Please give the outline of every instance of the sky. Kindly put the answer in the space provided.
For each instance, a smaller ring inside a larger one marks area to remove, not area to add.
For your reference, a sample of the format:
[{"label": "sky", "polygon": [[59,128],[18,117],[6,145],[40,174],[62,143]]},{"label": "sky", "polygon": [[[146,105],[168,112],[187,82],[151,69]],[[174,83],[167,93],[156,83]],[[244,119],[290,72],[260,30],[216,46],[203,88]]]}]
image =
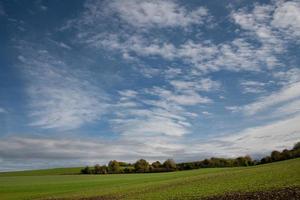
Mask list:
[{"label": "sky", "polygon": [[261,1],[235,0],[186,1],[172,0],[98,0],[33,0],[29,1],[13,0],[0,0],[0,171],[100,164],[104,164],[113,159],[129,162],[142,158],[152,161],[173,158],[177,162],[199,160],[210,157],[232,157],[250,155],[256,159],[276,149],[291,148],[300,138],[300,0],[285,1],[281,0]]}]

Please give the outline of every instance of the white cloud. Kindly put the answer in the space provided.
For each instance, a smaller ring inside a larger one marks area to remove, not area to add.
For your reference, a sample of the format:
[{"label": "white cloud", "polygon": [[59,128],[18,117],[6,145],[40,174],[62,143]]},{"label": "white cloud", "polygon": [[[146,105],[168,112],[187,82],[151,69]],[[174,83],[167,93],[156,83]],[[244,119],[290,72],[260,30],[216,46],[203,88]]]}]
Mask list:
[{"label": "white cloud", "polygon": [[263,154],[272,150],[277,149],[279,150],[285,148],[291,147],[296,141],[300,139],[300,128],[299,123],[296,123],[300,120],[300,116],[278,121],[270,124],[251,128],[249,128],[237,134],[232,134],[232,136],[227,137],[225,136],[223,141],[229,142],[234,145],[230,146],[236,150],[235,155],[243,153],[244,154],[248,153],[257,154]]},{"label": "white cloud", "polygon": [[97,33],[94,37],[92,36],[86,40],[83,41],[89,45],[98,48],[106,48],[112,50],[119,50],[122,54],[126,54],[145,58],[154,57],[160,57],[170,61],[181,60],[190,65],[196,70],[200,70],[202,72],[207,72],[223,70],[223,69],[231,71],[257,71],[278,66],[279,62],[275,55],[276,51],[276,48],[270,44],[265,44],[261,47],[257,47],[243,39],[235,39],[229,42],[225,42],[218,45],[208,41],[200,42],[188,41],[178,46],[171,43],[156,41],[152,41],[141,36],[133,35],[122,36],[123,40],[116,35],[101,35],[101,38]]},{"label": "white cloud", "polygon": [[281,84],[284,85],[294,83],[300,81],[300,69],[298,68],[292,68],[290,69],[285,71],[281,71],[273,72],[273,76],[281,81]]},{"label": "white cloud", "polygon": [[71,47],[66,44],[62,42],[60,42],[57,44],[61,47],[69,50],[72,49]]},{"label": "white cloud", "polygon": [[[121,94],[120,102],[116,104],[115,114],[115,118],[110,121],[115,132],[127,137],[132,138],[138,137],[141,138],[148,137],[151,141],[151,137],[155,138],[162,135],[173,136],[181,136],[188,133],[190,131],[188,129],[190,125],[187,121],[187,115],[190,115],[181,105],[183,103],[185,104],[194,102],[182,102],[178,103],[178,99],[175,101],[168,100],[157,88],[148,92],[146,92],[154,97],[152,101],[151,98],[144,97],[144,93],[140,95],[137,99],[124,98],[124,93],[129,93],[125,91],[120,92]],[[170,95],[171,93],[169,90],[168,92]]]},{"label": "white cloud", "polygon": [[[86,40],[84,42],[91,46],[98,48],[104,48],[102,47],[108,48],[112,50],[120,50],[124,56],[124,54],[131,57],[134,56],[130,54],[136,54],[140,56],[160,56],[166,59],[170,60],[175,57],[176,49],[173,44],[150,41],[140,36],[136,35],[122,35],[100,35],[97,34],[92,36]],[[123,42],[121,37],[125,37],[125,41]]]},{"label": "white cloud", "polygon": [[245,8],[231,14],[234,21],[244,29],[250,31],[247,33],[254,34],[265,45],[268,43],[273,44],[273,48],[278,51],[282,51],[282,45],[286,39],[294,39],[300,36],[300,18],[299,14],[300,10],[300,3],[297,1],[278,1],[271,4],[256,4],[252,10],[248,12]]},{"label": "white cloud", "polygon": [[[174,156],[178,151],[182,151],[183,145],[167,137],[149,137],[145,136],[141,138],[137,136],[128,141],[126,138],[117,139],[113,140],[97,138],[59,137],[21,136],[12,136],[10,137],[1,138],[0,143],[0,163],[2,159],[4,164],[10,163],[9,169],[40,168],[44,168],[64,166],[69,166],[92,165],[97,163],[102,164],[107,164],[109,161],[114,159],[127,162],[134,162],[138,159],[143,158],[147,159],[148,161],[163,160]],[[5,170],[5,165],[1,165],[0,171]]]},{"label": "white cloud", "polygon": [[119,92],[120,96],[120,101],[115,105],[114,118],[110,120],[112,128],[118,133],[132,139],[137,137],[142,138],[147,137],[149,141],[153,137],[170,136],[179,137],[188,134],[191,125],[188,120],[198,115],[194,113],[190,113],[186,107],[191,106],[195,106],[203,104],[211,103],[212,101],[206,97],[202,97],[197,92],[192,89],[190,89],[178,92],[163,88],[157,87],[152,87],[152,88],[135,91],[127,90]]},{"label": "white cloud", "polygon": [[172,101],[177,103],[181,105],[194,105],[206,103],[211,103],[212,101],[211,99],[204,97],[203,97],[198,94],[194,92],[189,92],[182,94],[172,95],[165,98],[169,101]]},{"label": "white cloud", "polygon": [[262,82],[254,81],[243,81],[242,80],[241,85],[246,86],[265,86],[266,84]]},{"label": "white cloud", "polygon": [[233,112],[237,112],[242,110],[242,108],[238,106],[225,106],[225,109],[230,111]]},{"label": "white cloud", "polygon": [[276,121],[265,125],[248,128],[236,133],[229,134],[220,136],[216,139],[211,138],[204,141],[198,141],[194,144],[185,148],[186,152],[189,152],[189,155],[205,155],[208,157],[212,156],[227,157],[235,157],[244,155],[259,156],[264,156],[269,153],[273,150],[281,150],[285,148],[291,148],[293,144],[300,140],[300,126],[298,122],[300,121],[300,115],[288,119]]},{"label": "white cloud", "polygon": [[170,103],[175,103],[179,105],[190,105],[205,104],[210,103],[213,101],[212,100],[206,97],[203,97],[199,95],[196,91],[192,90],[190,90],[182,91],[178,93],[174,93],[171,91],[163,88],[155,87],[149,91],[150,94],[159,96],[162,99]]},{"label": "white cloud", "polygon": [[[156,127],[155,131],[159,132],[164,128],[168,128],[168,121],[163,126],[164,119],[157,119],[162,121],[154,121],[147,124],[143,123],[138,125],[138,129],[134,128],[132,133],[128,132],[124,137],[117,140],[112,140],[96,138],[81,138],[73,137],[69,138],[65,137],[50,138],[31,136],[33,137],[18,136],[2,137],[0,141],[0,158],[4,164],[10,163],[9,169],[18,169],[31,168],[34,166],[38,168],[45,167],[49,167],[49,163],[54,163],[53,167],[64,166],[74,166],[99,163],[104,165],[110,160],[115,159],[129,162],[133,162],[140,158],[144,158],[149,161],[162,160],[169,158],[173,158],[179,161],[184,161],[207,158],[212,156],[227,157],[234,157],[246,155],[257,156],[264,156],[274,150],[281,150],[285,148],[291,148],[294,143],[300,140],[300,116],[298,115],[290,118],[269,123],[265,125],[248,128],[239,132],[225,135],[200,141],[193,139],[193,141],[185,140],[179,140],[165,136],[149,134],[140,135],[138,131],[151,130]],[[5,165],[1,165],[0,171],[5,169]],[[29,160],[31,164],[25,165]],[[128,125],[133,127],[133,123]],[[144,130],[142,126],[146,126]]]},{"label": "white cloud", "polygon": [[123,97],[127,98],[131,98],[136,97],[138,93],[136,91],[132,90],[126,90],[122,91],[119,91],[119,94]]},{"label": "white cloud", "polygon": [[272,25],[277,28],[278,28],[287,34],[291,36],[298,37],[300,37],[300,2],[298,1],[288,1],[279,5],[274,12],[273,17]]},{"label": "white cloud", "polygon": [[[119,132],[123,135],[125,135],[132,138],[137,137],[143,138],[148,135],[150,135],[153,137],[158,135],[177,136],[181,136],[189,132],[188,131],[185,124],[181,124],[177,121],[168,116],[158,116],[163,113],[154,113],[160,111],[158,110],[151,111],[143,110],[146,112],[143,117],[142,113],[136,113],[140,116],[136,119],[130,119],[115,120],[113,121],[115,130]],[[154,116],[149,116],[151,114]],[[150,114],[146,114],[148,112]]]},{"label": "white cloud", "polygon": [[0,107],[0,113],[6,113],[7,112],[6,109]]},{"label": "white cloud", "polygon": [[140,65],[136,67],[133,68],[137,71],[141,73],[144,77],[148,78],[152,78],[160,75],[161,72],[162,74],[162,70],[157,68],[155,68],[148,66],[144,66]]},{"label": "white cloud", "polygon": [[[297,107],[300,96],[300,82],[293,82],[294,78],[293,73],[290,74],[289,71],[286,73],[279,73],[279,77],[283,78],[287,78],[281,89],[278,90],[260,97],[256,100],[251,103],[241,106],[226,106],[225,109],[234,112],[241,112],[249,116],[254,115],[263,114],[265,117],[262,118],[270,118],[270,119],[278,117],[297,113],[298,111]],[[264,83],[253,81],[245,81],[241,83],[247,89],[251,85],[250,89],[257,93],[256,90],[260,90],[266,83]],[[292,78],[293,79],[287,79]]]},{"label": "white cloud", "polygon": [[214,90],[219,89],[220,85],[220,83],[216,81],[214,81],[209,78],[201,78],[200,80],[196,80],[192,81],[188,80],[189,81],[179,80],[171,80],[170,83],[173,86],[178,90],[181,91],[186,91],[190,90],[195,91],[210,91]]},{"label": "white cloud", "polygon": [[[182,61],[191,68],[194,73],[208,73],[222,70],[237,71],[260,71],[269,70],[279,66],[281,63],[277,56],[285,52],[285,42],[271,24],[272,14],[276,7],[272,5],[264,5],[256,4],[253,9],[249,11],[245,9],[232,12],[231,16],[234,22],[247,32],[234,39],[218,43],[208,40],[186,40],[177,44],[163,38],[154,33],[139,31],[141,27],[147,26],[161,28],[167,26],[173,26],[172,22],[162,19],[175,11],[174,17],[188,11],[174,1],[114,1],[106,4],[102,2],[96,4],[92,2],[88,2],[82,15],[71,22],[77,26],[71,26],[77,28],[78,41],[92,48],[110,50],[115,53],[120,53],[124,58],[131,62],[136,61],[140,66],[140,61],[144,58],[162,58],[168,61]],[[119,27],[117,30],[103,31],[112,27],[104,27],[103,20],[113,20]],[[140,71],[147,77],[153,77],[157,71],[151,71],[148,73],[143,66]],[[154,16],[153,11],[156,6],[161,7],[157,12],[162,12],[161,9],[165,9],[165,15],[159,14]],[[123,20],[119,21],[111,16],[115,11]],[[253,43],[253,34],[259,42],[258,44]],[[124,21],[135,26],[129,27],[124,25]],[[175,21],[185,26],[181,19]],[[189,14],[185,14],[185,18],[189,18]],[[196,22],[201,22],[201,20],[193,20]],[[152,17],[148,14],[151,13]]]},{"label": "white cloud", "polygon": [[298,99],[299,100],[295,100],[285,104],[279,107],[274,110],[272,115],[275,116],[282,116],[287,115],[296,114],[300,112],[300,100]]},{"label": "white cloud", "polygon": [[0,16],[5,16],[6,14],[6,13],[2,4],[1,2],[0,5]]},{"label": "white cloud", "polygon": [[249,11],[242,9],[238,11],[233,12],[231,16],[236,24],[240,25],[243,29],[250,31],[252,31],[256,36],[262,40],[275,39],[273,35],[273,33],[269,24],[271,21],[272,16],[271,14],[274,9],[274,6],[270,5],[259,5],[259,4],[254,6],[253,10]]},{"label": "white cloud", "polygon": [[205,8],[201,7],[196,8],[192,10],[188,10],[174,1],[169,0],[163,1],[153,0],[155,1],[143,0],[144,1],[136,0],[130,1],[113,1],[109,2],[108,7],[112,12],[116,12],[121,19],[125,21],[132,26],[141,28],[164,27],[185,27],[189,26],[193,24],[203,24],[207,17],[208,12]]},{"label": "white cloud", "polygon": [[76,69],[75,67],[71,68],[63,61],[60,58],[50,54],[47,50],[38,50],[39,47],[27,42],[28,43],[19,46],[21,54],[19,58],[25,77],[29,84],[27,90],[29,97],[31,110],[30,115],[34,121],[29,125],[45,128],[74,129],[93,121],[98,120],[103,113],[107,105],[105,94],[102,90],[91,83],[91,75],[83,70]]},{"label": "white cloud", "polygon": [[179,68],[175,68],[167,67],[169,68],[164,71],[164,76],[165,74],[166,79],[172,79],[182,74],[184,72]]},{"label": "white cloud", "polygon": [[[34,160],[34,159],[47,161],[52,160],[64,160],[68,161],[69,160],[73,161],[73,165],[79,163],[86,162],[85,164],[92,162],[100,162],[102,163],[107,162],[111,159],[121,159],[125,155],[129,156],[126,159],[139,156],[138,150],[132,152],[134,145],[140,146],[136,143],[132,144],[131,148],[129,150],[128,146],[131,142],[123,141],[108,141],[110,140],[105,141],[93,138],[93,139],[73,139],[61,137],[59,138],[52,138],[30,137],[16,137],[4,138],[0,143],[0,157],[4,159],[21,159]],[[99,154],[101,154],[101,158],[99,158]]]},{"label": "white cloud", "polygon": [[212,116],[212,113],[211,113],[207,111],[203,111],[202,114],[206,116]]},{"label": "white cloud", "polygon": [[243,93],[261,93],[266,91],[265,89],[266,83],[255,81],[251,81],[243,80],[245,81],[241,81],[241,83],[240,83],[242,87],[243,91]]},{"label": "white cloud", "polygon": [[290,101],[300,97],[300,82],[297,82],[283,87],[282,89],[271,94],[260,98],[256,101],[250,104],[243,106],[243,110],[247,113],[246,114],[252,115],[265,110],[271,107],[282,103],[286,103]]},{"label": "white cloud", "polygon": [[48,9],[49,8],[43,5],[41,5],[40,8],[42,11],[47,11]]}]

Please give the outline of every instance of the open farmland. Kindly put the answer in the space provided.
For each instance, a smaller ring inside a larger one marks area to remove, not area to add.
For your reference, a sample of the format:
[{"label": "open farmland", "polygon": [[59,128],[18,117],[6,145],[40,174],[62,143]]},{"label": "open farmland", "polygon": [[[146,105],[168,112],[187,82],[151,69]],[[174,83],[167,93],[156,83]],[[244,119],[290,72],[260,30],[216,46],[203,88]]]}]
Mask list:
[{"label": "open farmland", "polygon": [[300,158],[291,160],[250,167],[228,168],[214,168],[164,173],[99,175],[65,175],[70,171],[75,172],[73,167],[71,171],[69,168],[62,169],[20,172],[0,173],[0,200],[6,200],[33,199],[47,199],[60,198],[75,199],[85,197],[93,197],[97,196],[101,199],[192,199],[218,195],[230,192],[245,192],[262,191],[272,189],[287,187],[300,187]]}]

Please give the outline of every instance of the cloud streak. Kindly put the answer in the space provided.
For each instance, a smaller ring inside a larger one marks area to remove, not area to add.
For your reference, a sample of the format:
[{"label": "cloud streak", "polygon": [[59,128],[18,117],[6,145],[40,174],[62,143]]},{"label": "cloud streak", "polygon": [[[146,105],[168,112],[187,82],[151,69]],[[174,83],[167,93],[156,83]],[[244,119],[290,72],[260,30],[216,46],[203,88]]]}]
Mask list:
[{"label": "cloud streak", "polygon": [[260,98],[256,101],[250,104],[244,106],[243,109],[246,113],[247,114],[252,115],[265,110],[272,107],[282,103],[288,103],[293,100],[300,98],[300,82],[296,82],[296,83],[291,84],[284,87],[281,90],[277,91],[270,95],[265,96]]},{"label": "cloud streak", "polygon": [[51,54],[48,50],[38,50],[36,45],[27,42],[19,46],[20,51],[19,60],[24,72],[25,77],[28,81],[28,87],[27,91],[30,98],[30,106],[31,110],[30,115],[33,119],[33,121],[30,125],[48,129],[51,128],[57,128],[63,130],[67,130],[77,128],[83,125],[100,119],[107,105],[105,93],[99,88],[93,85],[86,77],[91,77],[89,73],[81,69],[72,68],[64,61],[61,58]]},{"label": "cloud streak", "polygon": [[242,155],[262,156],[266,154],[275,149],[280,150],[287,148],[291,148],[293,144],[299,139],[300,135],[300,128],[299,123],[297,123],[300,119],[299,115],[285,119],[277,121],[263,125],[249,128],[243,130],[237,133],[228,134],[223,136],[219,136],[218,139],[210,139],[203,142],[199,140],[199,144],[192,145],[187,151],[190,152],[194,152],[195,154],[210,155],[211,156],[234,157]]},{"label": "cloud streak", "polygon": [[[24,159],[36,162],[37,167],[47,167],[49,160],[63,160],[64,162],[55,166],[64,166],[67,162],[70,166],[78,165],[78,163],[85,164],[105,163],[112,159],[118,159],[124,161],[133,162],[138,158],[145,158],[151,161],[160,160],[176,156],[177,161],[185,161],[191,159],[201,159],[212,156],[234,157],[248,154],[255,157],[264,155],[275,149],[291,148],[293,143],[300,137],[300,128],[299,124],[300,116],[298,115],[284,120],[277,121],[264,125],[245,129],[239,132],[225,135],[218,137],[218,139],[212,138],[200,141],[196,140],[192,141],[184,140],[177,141],[168,137],[155,137],[151,135],[140,137],[137,135],[132,139],[122,138],[114,141],[110,140],[90,138],[78,139],[63,137],[55,138],[14,136],[2,138],[0,142],[0,156],[4,161],[6,160],[11,162]],[[14,167],[18,168],[18,164]]]}]

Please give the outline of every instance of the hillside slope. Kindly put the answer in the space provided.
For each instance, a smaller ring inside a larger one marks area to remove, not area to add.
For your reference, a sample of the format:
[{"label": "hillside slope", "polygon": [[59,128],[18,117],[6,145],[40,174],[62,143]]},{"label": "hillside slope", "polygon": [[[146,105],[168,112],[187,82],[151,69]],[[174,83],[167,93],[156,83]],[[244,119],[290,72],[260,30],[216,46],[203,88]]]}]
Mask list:
[{"label": "hillside slope", "polygon": [[273,188],[280,188],[290,186],[300,186],[300,158],[291,160],[262,165],[251,167],[229,168],[215,168],[184,171],[168,173],[144,174],[127,174],[105,175],[49,175],[45,176],[37,175],[31,170],[30,175],[26,174],[22,176],[18,173],[13,177],[13,173],[0,176],[0,200],[6,200],[29,199],[45,199],[62,197],[73,198],[92,196],[98,196],[102,199],[191,199],[222,194],[226,192],[245,192],[260,191]]},{"label": "hillside slope", "polygon": [[70,168],[57,168],[49,169],[31,170],[22,171],[6,172],[0,172],[0,177],[17,176],[36,176],[53,175],[70,175],[79,174],[82,167],[74,167]]}]

